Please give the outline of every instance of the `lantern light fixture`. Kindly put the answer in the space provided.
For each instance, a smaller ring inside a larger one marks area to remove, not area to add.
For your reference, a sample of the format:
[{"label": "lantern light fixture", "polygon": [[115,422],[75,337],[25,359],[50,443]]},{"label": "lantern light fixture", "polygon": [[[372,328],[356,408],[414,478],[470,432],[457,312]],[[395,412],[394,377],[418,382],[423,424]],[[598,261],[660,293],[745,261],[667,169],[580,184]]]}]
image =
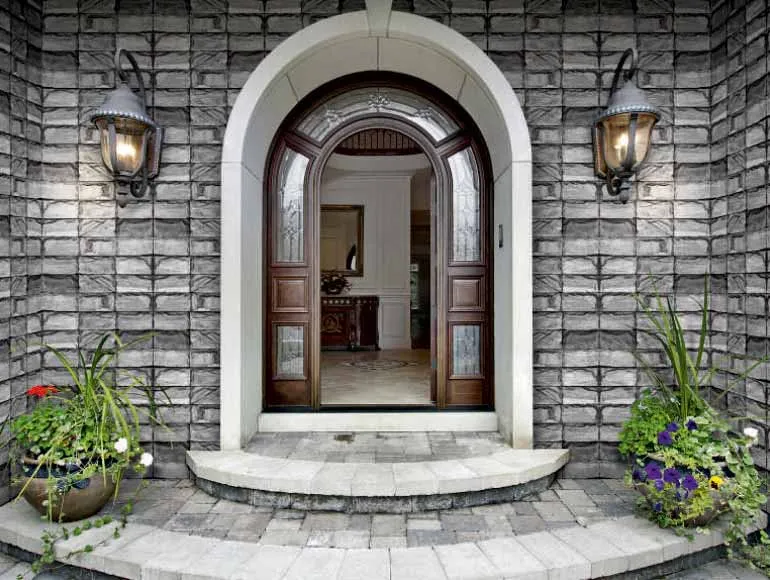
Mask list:
[{"label": "lantern light fixture", "polygon": [[[630,179],[645,159],[650,149],[652,130],[660,116],[658,110],[648,102],[643,91],[637,86],[633,79],[637,69],[637,55],[635,49],[629,48],[622,55],[614,74],[607,107],[596,119],[593,130],[595,167],[596,174],[606,180],[607,189],[610,195],[619,197],[624,204],[628,201],[630,194]],[[618,83],[622,73],[624,83],[622,88],[618,89]],[[624,65],[630,57],[630,65],[627,70],[623,70]]]},{"label": "lantern light fixture", "polygon": [[[131,52],[121,49],[115,54],[115,64],[117,88],[110,92],[101,107],[92,114],[91,119],[99,130],[102,159],[105,165],[113,174],[117,182],[117,197],[119,207],[125,207],[129,193],[136,198],[143,196],[148,186],[148,180],[156,176],[159,170],[160,154],[163,129],[146,113],[146,100],[144,83],[137,63]],[[124,56],[130,64],[139,89],[138,96],[128,85],[130,71],[124,69],[121,62]]]}]

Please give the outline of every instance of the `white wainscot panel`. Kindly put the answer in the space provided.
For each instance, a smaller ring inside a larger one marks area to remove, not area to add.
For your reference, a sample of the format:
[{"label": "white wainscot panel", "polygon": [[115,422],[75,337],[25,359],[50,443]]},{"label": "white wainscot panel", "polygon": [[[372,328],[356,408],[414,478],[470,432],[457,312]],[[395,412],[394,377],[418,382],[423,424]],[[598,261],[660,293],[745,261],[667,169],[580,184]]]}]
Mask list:
[{"label": "white wainscot panel", "polygon": [[392,349],[411,349],[410,322],[410,307],[409,296],[381,296],[379,312],[380,346],[383,350]]}]

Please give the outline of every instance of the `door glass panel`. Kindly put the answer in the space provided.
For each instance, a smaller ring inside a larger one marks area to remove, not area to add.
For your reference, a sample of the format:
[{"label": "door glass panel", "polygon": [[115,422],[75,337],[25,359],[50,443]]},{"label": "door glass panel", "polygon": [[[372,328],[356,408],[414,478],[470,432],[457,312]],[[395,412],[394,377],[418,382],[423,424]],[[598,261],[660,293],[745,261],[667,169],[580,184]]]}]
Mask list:
[{"label": "door glass panel", "polygon": [[477,376],[481,375],[481,333],[479,325],[452,325],[452,361],[453,375],[460,376]]},{"label": "door glass panel", "polygon": [[455,262],[479,262],[481,255],[480,230],[480,192],[478,167],[471,149],[469,148],[452,155],[448,158],[452,179],[453,250],[451,259]]},{"label": "door glass panel", "polygon": [[435,141],[439,141],[459,130],[459,126],[450,117],[428,100],[418,95],[398,89],[382,87],[374,87],[351,90],[336,96],[319,106],[301,121],[297,130],[320,142],[337,127],[362,117],[379,113],[392,115],[417,125],[430,135]]},{"label": "door glass panel", "polygon": [[278,199],[278,232],[275,258],[277,262],[304,263],[304,219],[305,177],[309,159],[299,153],[286,149],[280,164],[277,177]]},{"label": "door glass panel", "polygon": [[276,334],[276,376],[284,378],[290,377],[299,378],[305,378],[304,365],[304,326],[278,326]]}]

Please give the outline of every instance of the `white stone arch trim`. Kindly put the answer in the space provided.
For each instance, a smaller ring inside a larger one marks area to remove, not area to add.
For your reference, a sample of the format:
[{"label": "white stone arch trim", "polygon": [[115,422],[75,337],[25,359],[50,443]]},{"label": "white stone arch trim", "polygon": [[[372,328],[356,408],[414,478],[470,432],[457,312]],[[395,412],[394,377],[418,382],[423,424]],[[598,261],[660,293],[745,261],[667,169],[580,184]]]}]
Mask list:
[{"label": "white stone arch trim", "polygon": [[292,35],[268,55],[252,73],[236,99],[226,129],[222,150],[221,331],[220,365],[221,431],[220,441],[222,449],[237,449],[255,432],[262,403],[262,222],[263,190],[262,177],[271,141],[284,117],[308,92],[339,76],[367,70],[385,70],[414,75],[437,86],[459,101],[478,124],[490,150],[495,186],[493,229],[498,243],[498,226],[502,226],[502,249],[495,243],[494,266],[495,405],[500,430],[515,447],[532,447],[532,327],[531,150],[528,129],[519,101],[500,70],[474,43],[444,25],[419,16],[387,10],[379,2],[365,10],[324,19]]}]

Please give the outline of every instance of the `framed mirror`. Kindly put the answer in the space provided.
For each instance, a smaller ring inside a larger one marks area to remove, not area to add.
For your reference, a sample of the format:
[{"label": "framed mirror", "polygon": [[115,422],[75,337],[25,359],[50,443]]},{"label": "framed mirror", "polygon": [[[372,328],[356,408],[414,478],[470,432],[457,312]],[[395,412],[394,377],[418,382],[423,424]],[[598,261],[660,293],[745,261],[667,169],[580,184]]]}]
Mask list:
[{"label": "framed mirror", "polygon": [[363,276],[364,206],[360,205],[330,205],[322,204],[321,208],[320,231],[320,260],[322,272],[336,272],[350,277],[357,276]]}]

